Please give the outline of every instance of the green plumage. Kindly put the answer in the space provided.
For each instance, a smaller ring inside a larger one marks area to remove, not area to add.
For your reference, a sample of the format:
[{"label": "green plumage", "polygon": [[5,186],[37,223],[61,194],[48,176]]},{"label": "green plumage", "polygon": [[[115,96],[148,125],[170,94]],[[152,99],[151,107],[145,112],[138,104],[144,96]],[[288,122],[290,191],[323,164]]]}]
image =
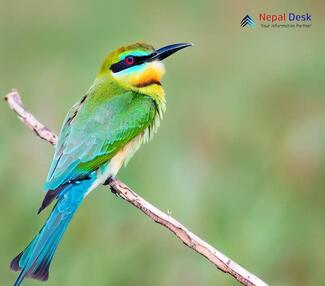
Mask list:
[{"label": "green plumage", "polygon": [[[70,180],[75,180],[86,175],[99,168],[102,164],[106,163],[124,146],[134,138],[142,133],[153,123],[156,113],[156,104],[152,97],[130,90],[125,90],[116,83],[101,78],[96,80],[94,84],[85,97],[71,109],[66,119],[62,129],[54,161],[50,170],[48,180],[46,184],[46,189],[54,189]],[[106,92],[109,88],[110,92]]]}]

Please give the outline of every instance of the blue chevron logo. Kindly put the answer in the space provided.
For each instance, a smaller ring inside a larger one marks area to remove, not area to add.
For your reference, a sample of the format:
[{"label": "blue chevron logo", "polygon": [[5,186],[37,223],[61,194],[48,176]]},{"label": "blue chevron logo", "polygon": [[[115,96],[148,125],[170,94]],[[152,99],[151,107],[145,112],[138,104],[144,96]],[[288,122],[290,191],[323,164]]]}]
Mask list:
[{"label": "blue chevron logo", "polygon": [[244,26],[253,27],[255,26],[255,23],[252,17],[247,14],[241,21],[241,27],[246,27]]}]

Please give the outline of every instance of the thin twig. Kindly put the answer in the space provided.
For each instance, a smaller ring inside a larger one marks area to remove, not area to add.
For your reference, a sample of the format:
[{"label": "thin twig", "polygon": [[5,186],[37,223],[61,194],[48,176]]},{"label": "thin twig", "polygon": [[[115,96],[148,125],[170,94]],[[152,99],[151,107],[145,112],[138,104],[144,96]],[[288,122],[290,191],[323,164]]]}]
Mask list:
[{"label": "thin twig", "polygon": [[[232,276],[243,285],[252,286],[267,286],[267,284],[263,281],[243,268],[225,255],[191,232],[183,225],[169,215],[161,211],[138,195],[122,182],[116,179],[112,179],[109,183],[110,188],[126,201],[130,203],[156,222],[167,228],[172,232],[186,245],[197,252],[202,255],[215,265],[218,269]],[[41,138],[55,146],[57,142],[57,135],[51,131],[37,120],[34,116],[25,109],[22,102],[19,94],[15,89],[3,98],[8,102],[10,109],[17,113],[19,119],[37,134]]]},{"label": "thin twig", "polygon": [[57,139],[57,135],[50,130],[36,119],[32,114],[26,111],[19,94],[16,90],[12,90],[12,92],[6,95],[4,98],[7,101],[10,108],[12,110],[16,113],[19,119],[26,125],[36,133],[36,135],[52,144],[52,145],[56,145]]}]

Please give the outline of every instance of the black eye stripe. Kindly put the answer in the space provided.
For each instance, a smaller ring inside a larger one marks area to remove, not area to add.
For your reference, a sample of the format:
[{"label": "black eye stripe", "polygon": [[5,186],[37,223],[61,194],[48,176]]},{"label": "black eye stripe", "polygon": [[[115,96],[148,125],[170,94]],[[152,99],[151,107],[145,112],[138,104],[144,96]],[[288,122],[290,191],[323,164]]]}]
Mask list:
[{"label": "black eye stripe", "polygon": [[131,67],[142,64],[143,63],[148,59],[152,57],[154,53],[146,56],[135,56],[129,55],[132,56],[134,59],[134,63],[130,65],[131,64],[126,63],[124,59],[110,66],[110,70],[114,73],[118,72]]}]

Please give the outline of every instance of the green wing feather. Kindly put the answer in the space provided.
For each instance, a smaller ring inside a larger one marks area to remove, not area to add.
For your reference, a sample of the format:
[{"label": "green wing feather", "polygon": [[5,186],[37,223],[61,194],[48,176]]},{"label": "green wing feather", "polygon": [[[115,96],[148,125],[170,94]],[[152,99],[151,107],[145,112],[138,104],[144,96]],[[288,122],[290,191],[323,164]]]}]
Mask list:
[{"label": "green wing feather", "polygon": [[64,183],[86,177],[92,172],[108,161],[122,148],[131,140],[143,132],[153,123],[156,113],[156,105],[151,97],[130,91],[122,94],[115,96],[100,102],[92,102],[91,98],[84,100],[73,106],[66,118],[61,131],[57,147],[45,186],[45,190],[54,190]]}]

